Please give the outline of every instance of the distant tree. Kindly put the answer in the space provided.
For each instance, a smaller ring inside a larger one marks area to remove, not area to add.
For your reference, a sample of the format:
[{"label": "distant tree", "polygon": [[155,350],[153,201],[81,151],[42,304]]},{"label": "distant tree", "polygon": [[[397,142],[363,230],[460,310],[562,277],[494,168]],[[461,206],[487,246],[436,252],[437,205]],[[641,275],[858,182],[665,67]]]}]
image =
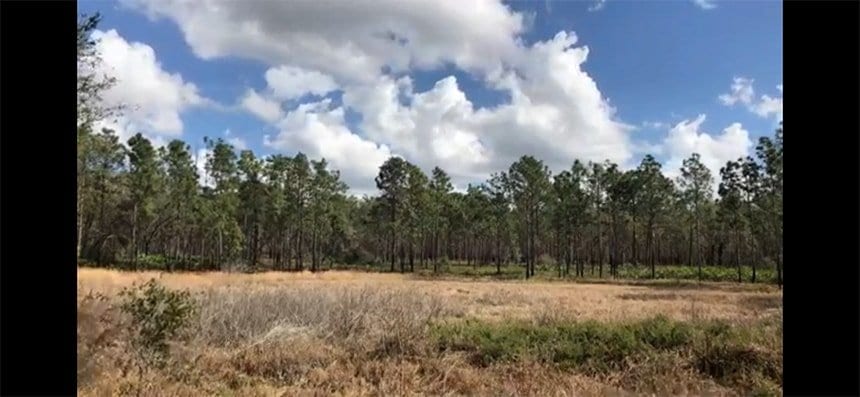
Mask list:
[{"label": "distant tree", "polygon": [[493,174],[485,185],[483,185],[484,193],[488,196],[489,206],[489,215],[491,218],[493,235],[495,242],[495,249],[494,256],[497,274],[501,274],[501,263],[509,258],[507,247],[510,233],[509,215],[510,199],[504,185],[505,178],[504,174]]},{"label": "distant tree", "polygon": [[81,199],[79,214],[79,251],[86,245],[89,251],[85,254],[101,263],[104,259],[102,247],[111,240],[121,237],[115,231],[114,225],[117,221],[119,203],[124,194],[123,177],[121,172],[125,164],[125,152],[113,130],[104,129],[98,134],[84,136],[86,150],[79,155],[79,182],[84,181],[79,187],[79,195]]},{"label": "distant tree", "polygon": [[650,155],[646,155],[637,169],[637,173],[640,180],[640,188],[637,212],[644,216],[646,223],[646,250],[651,271],[651,277],[656,279],[656,254],[653,247],[655,226],[658,219],[669,212],[674,188],[672,181],[663,175],[661,171],[661,164]]},{"label": "distant tree", "polygon": [[78,135],[92,132],[93,123],[106,118],[115,112],[119,111],[121,107],[106,106],[102,101],[101,94],[117,83],[115,78],[100,72],[102,60],[97,48],[97,42],[91,35],[97,28],[101,20],[101,15],[97,13],[92,15],[80,15],[77,24],[77,119]]},{"label": "distant tree", "polygon": [[388,226],[390,238],[389,239],[389,250],[391,271],[394,271],[396,252],[398,244],[398,233],[399,225],[398,212],[402,210],[405,204],[406,196],[406,190],[408,175],[408,163],[401,158],[397,157],[390,157],[380,168],[379,173],[375,180],[378,188],[381,192],[382,198],[387,207],[389,215]]},{"label": "distant tree", "polygon": [[548,167],[541,161],[531,156],[524,156],[511,165],[507,174],[506,184],[509,191],[525,237],[526,278],[534,275],[541,229],[541,220],[543,216],[543,212],[546,208],[546,197],[550,190],[550,173]]},{"label": "distant tree", "polygon": [[[190,154],[190,147],[180,140],[172,140],[161,152],[161,156],[166,172],[166,199],[162,211],[168,215],[163,235],[162,250],[168,257],[175,258],[187,252],[182,245],[183,241],[194,228],[198,217],[199,204],[198,187],[198,176],[194,162]],[[173,266],[171,261],[170,270]]]},{"label": "distant tree", "polygon": [[[408,259],[410,271],[414,271],[414,264],[416,253],[416,247],[421,238],[422,232],[425,228],[428,203],[428,178],[419,167],[410,163],[406,163],[406,179],[404,188],[403,217],[408,246],[405,250],[404,254]],[[401,261],[401,271],[404,271],[404,263]]]},{"label": "distant tree", "polygon": [[246,258],[250,267],[257,267],[258,257],[260,246],[260,238],[262,225],[265,215],[266,200],[268,196],[265,183],[261,179],[263,175],[263,163],[256,158],[251,150],[242,150],[237,164],[240,180],[238,191],[239,197],[239,212],[242,219],[243,233],[246,237]]},{"label": "distant tree", "polygon": [[594,263],[597,262],[599,269],[599,277],[603,278],[603,266],[607,251],[603,239],[606,210],[608,199],[607,189],[611,181],[611,174],[610,169],[617,168],[617,166],[608,161],[601,163],[590,163],[587,185],[589,194],[591,217],[595,225],[596,243],[596,250],[597,254],[593,256],[592,263],[592,274],[594,269]]},{"label": "distant tree", "polygon": [[741,169],[742,158],[736,161],[728,161],[725,166],[720,169],[721,181],[719,185],[718,192],[720,198],[718,206],[718,217],[723,224],[732,232],[734,239],[734,260],[737,271],[737,281],[742,283],[741,259],[742,236],[747,227],[747,221],[743,213],[744,206],[743,191],[743,177]]},{"label": "distant tree", "polygon": [[131,234],[131,251],[132,263],[136,264],[139,248],[139,230],[149,225],[155,217],[158,196],[162,192],[164,176],[157,156],[157,152],[148,139],[138,133],[127,141],[129,166],[128,175],[130,198],[132,203]]},{"label": "distant tree", "polygon": [[[700,251],[699,226],[705,215],[706,203],[712,200],[712,191],[713,179],[709,170],[702,162],[699,153],[694,153],[691,157],[683,161],[681,175],[677,181],[682,194],[682,201],[688,213],[690,219],[689,262],[691,266],[698,264],[698,278],[702,279],[702,264]],[[694,257],[694,247],[696,252]]]},{"label": "distant tree", "polygon": [[433,261],[434,269],[434,273],[438,272],[438,264],[441,253],[441,247],[440,240],[449,224],[446,214],[446,209],[449,205],[449,195],[453,189],[449,176],[440,167],[435,167],[432,171],[432,176],[429,182],[429,200],[428,213],[432,237],[431,257]]},{"label": "distant tree", "polygon": [[102,60],[97,50],[97,43],[91,36],[96,29],[101,19],[99,14],[89,15],[81,15],[77,23],[77,172],[78,176],[77,187],[77,225],[78,235],[76,247],[76,254],[80,259],[83,244],[85,224],[85,208],[88,198],[86,192],[90,187],[88,163],[96,155],[90,152],[97,149],[102,138],[94,137],[99,131],[93,131],[95,123],[122,109],[106,106],[101,99],[102,93],[114,85],[116,80],[112,77],[99,72]]}]

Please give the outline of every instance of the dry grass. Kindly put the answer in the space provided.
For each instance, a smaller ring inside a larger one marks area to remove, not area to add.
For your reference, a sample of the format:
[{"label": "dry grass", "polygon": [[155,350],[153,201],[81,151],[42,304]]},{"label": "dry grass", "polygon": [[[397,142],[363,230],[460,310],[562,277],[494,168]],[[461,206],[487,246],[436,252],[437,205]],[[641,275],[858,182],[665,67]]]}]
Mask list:
[{"label": "dry grass", "polygon": [[[715,284],[699,289],[633,285],[511,281],[479,282],[417,279],[405,275],[336,271],[320,273],[261,273],[257,274],[122,272],[100,269],[78,269],[78,368],[79,395],[103,396],[124,394],[196,396],[225,394],[247,396],[322,395],[628,395],[623,390],[681,395],[690,394],[734,395],[738,392],[722,386],[672,357],[651,357],[629,362],[624,371],[597,376],[572,373],[540,362],[499,363],[484,367],[472,365],[467,358],[457,353],[435,351],[427,335],[430,323],[459,318],[470,318],[493,322],[523,320],[544,323],[569,319],[609,321],[639,319],[661,314],[676,320],[719,319],[743,325],[781,311],[781,293],[774,289]],[[129,372],[133,366],[125,352],[124,318],[110,306],[118,290],[154,277],[169,287],[193,290],[201,308],[187,339],[173,348],[173,362],[166,370],[150,371],[140,380]]]}]

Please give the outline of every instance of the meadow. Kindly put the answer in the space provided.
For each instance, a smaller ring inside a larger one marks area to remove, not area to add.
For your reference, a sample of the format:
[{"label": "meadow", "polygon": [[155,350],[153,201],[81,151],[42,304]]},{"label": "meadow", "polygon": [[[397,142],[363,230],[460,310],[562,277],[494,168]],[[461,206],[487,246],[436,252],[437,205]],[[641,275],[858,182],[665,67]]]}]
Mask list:
[{"label": "meadow", "polygon": [[[564,282],[534,279],[528,281],[446,276],[433,278],[426,275],[351,271],[231,273],[219,272],[193,273],[134,272],[80,267],[78,274],[78,394],[82,396],[123,395],[226,395],[249,396],[312,395],[706,395],[780,395],[782,379],[782,294],[774,285],[715,282],[639,281]],[[122,289],[153,279],[170,290],[187,290],[196,310],[182,333],[169,341],[169,356],[166,364],[144,368],[131,353],[130,316],[118,308]]]}]

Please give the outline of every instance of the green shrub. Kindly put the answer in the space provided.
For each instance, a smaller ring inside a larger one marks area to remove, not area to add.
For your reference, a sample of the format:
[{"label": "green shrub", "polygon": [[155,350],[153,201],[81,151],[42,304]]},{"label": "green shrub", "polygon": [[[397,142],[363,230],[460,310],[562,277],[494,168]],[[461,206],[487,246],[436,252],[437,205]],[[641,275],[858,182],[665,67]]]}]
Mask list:
[{"label": "green shrub", "polygon": [[525,360],[534,360],[592,374],[607,373],[624,368],[628,359],[638,360],[676,351],[691,367],[723,384],[748,387],[750,392],[759,391],[778,390],[782,381],[781,350],[767,342],[773,330],[766,327],[734,328],[721,321],[695,322],[680,322],[659,316],[635,322],[603,323],[593,321],[534,324],[522,322],[506,323],[495,323],[472,320],[436,325],[431,332],[440,350],[462,351],[468,353],[475,364],[484,366],[497,362],[515,362]]},{"label": "green shrub", "polygon": [[172,291],[159,284],[155,279],[151,279],[145,283],[124,289],[120,292],[121,302],[119,308],[131,318],[132,345],[138,357],[144,365],[161,366],[169,356],[169,348],[168,341],[179,335],[180,331],[186,326],[196,310],[194,303],[188,291]]},{"label": "green shrub", "polygon": [[629,325],[629,327],[637,338],[643,342],[656,349],[671,349],[680,347],[689,344],[693,337],[693,327],[687,323],[672,321],[664,316],[658,316],[651,319]]},{"label": "green shrub", "polygon": [[471,352],[475,364],[486,365],[495,362],[516,361],[526,358],[557,364],[563,367],[576,368],[590,372],[606,372],[619,367],[627,356],[652,350],[667,350],[687,345],[692,338],[691,326],[659,317],[654,319],[628,324],[610,324],[591,321],[540,326],[526,323],[496,324],[472,321],[437,326],[433,332],[439,345],[442,350],[457,350]]},{"label": "green shrub", "polygon": [[[655,275],[657,279],[671,279],[698,280],[699,276],[699,272],[698,267],[692,266],[656,266],[655,271]],[[729,282],[737,282],[737,268],[733,267],[702,266],[702,281]],[[651,279],[651,268],[648,266],[628,266],[619,266],[618,278],[627,279]],[[756,281],[763,283],[776,283],[776,273],[773,268],[769,267],[756,268]],[[743,282],[750,282],[752,275],[752,268],[748,266],[742,266],[741,270],[741,275]]]},{"label": "green shrub", "polygon": [[150,255],[139,255],[136,261],[132,264],[127,264],[130,266],[132,265],[138,269],[147,270],[157,270],[162,271],[168,269],[168,261],[166,257],[161,255],[148,254]]}]

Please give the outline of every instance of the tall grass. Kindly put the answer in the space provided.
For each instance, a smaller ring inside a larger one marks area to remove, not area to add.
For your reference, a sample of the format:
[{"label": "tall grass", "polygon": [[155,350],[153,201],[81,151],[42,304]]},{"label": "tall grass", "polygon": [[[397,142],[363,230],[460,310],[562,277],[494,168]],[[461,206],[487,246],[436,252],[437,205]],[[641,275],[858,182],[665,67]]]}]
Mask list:
[{"label": "tall grass", "polygon": [[[622,389],[629,392],[698,395],[712,393],[727,395],[778,394],[781,390],[781,322],[777,319],[767,323],[686,322],[659,316],[638,321],[580,321],[576,310],[561,312],[555,304],[576,305],[576,301],[558,301],[559,294],[570,294],[567,286],[532,302],[531,294],[548,293],[530,284],[441,282],[433,283],[375,275],[388,281],[375,283],[354,283],[347,276],[330,273],[318,281],[315,275],[167,275],[160,281],[173,288],[191,286],[198,309],[189,329],[190,338],[171,341],[170,365],[150,371],[140,379],[127,373],[134,365],[134,356],[126,354],[131,338],[123,313],[116,309],[117,297],[90,293],[81,284],[78,299],[78,366],[79,396],[123,395],[133,391],[145,396],[249,395],[566,395],[602,395]],[[608,304],[609,291],[635,287],[596,286],[583,305]],[[509,314],[477,321],[475,308],[504,311]],[[115,292],[116,287],[101,275],[94,283]],[[640,302],[612,297],[614,304],[630,306]],[[509,317],[512,310],[525,309],[526,316]],[[125,282],[126,273],[114,275],[116,283]],[[570,286],[582,294],[584,286]]]}]

